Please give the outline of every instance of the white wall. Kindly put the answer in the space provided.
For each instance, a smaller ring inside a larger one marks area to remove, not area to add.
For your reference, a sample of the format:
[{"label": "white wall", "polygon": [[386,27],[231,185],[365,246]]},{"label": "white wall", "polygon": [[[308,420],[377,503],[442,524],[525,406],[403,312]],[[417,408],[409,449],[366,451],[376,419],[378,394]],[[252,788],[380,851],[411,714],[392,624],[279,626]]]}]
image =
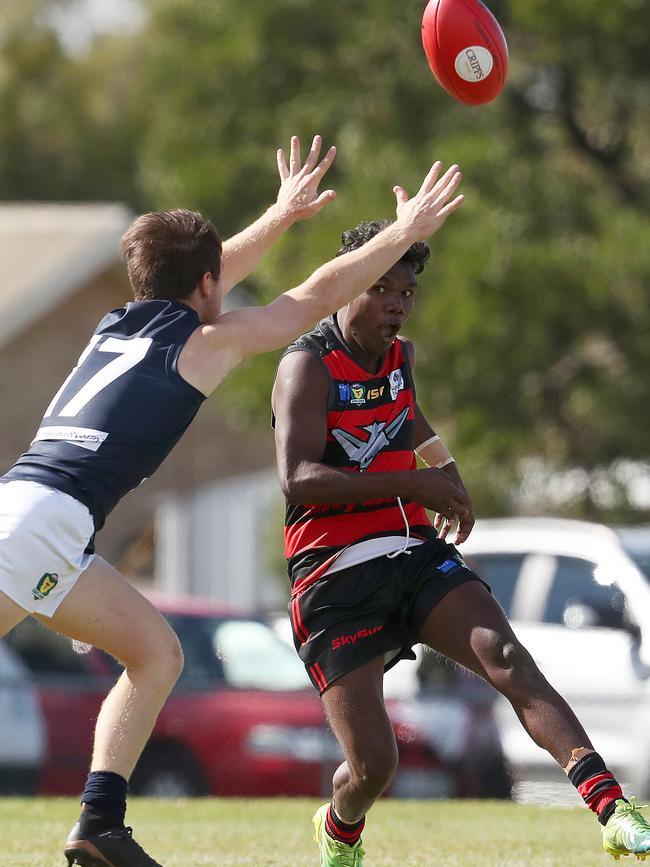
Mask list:
[{"label": "white wall", "polygon": [[268,609],[285,607],[289,587],[271,574],[267,564],[269,543],[268,535],[271,522],[278,521],[278,540],[281,540],[281,497],[276,474],[274,470],[224,480],[204,487],[185,497],[171,497],[162,503],[156,514],[156,552],[155,585],[159,591],[176,595],[187,594],[208,597],[239,608]]}]

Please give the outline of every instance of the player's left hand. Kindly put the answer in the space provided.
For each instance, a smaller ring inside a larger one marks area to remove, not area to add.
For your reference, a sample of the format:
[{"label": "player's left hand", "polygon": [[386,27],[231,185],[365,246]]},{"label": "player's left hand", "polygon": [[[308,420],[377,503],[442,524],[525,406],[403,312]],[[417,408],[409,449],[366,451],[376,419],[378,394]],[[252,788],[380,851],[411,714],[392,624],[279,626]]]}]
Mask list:
[{"label": "player's left hand", "polygon": [[323,159],[319,162],[322,141],[321,136],[316,135],[304,164],[301,167],[300,139],[294,135],[291,140],[289,163],[287,163],[284,149],[280,148],[277,153],[277,162],[281,183],[276,203],[276,207],[281,215],[295,222],[308,219],[315,215],[327,204],[335,199],[336,195],[334,190],[329,189],[319,194],[318,187],[322,179],[334,161],[336,150],[335,146],[330,147]]},{"label": "player's left hand", "polygon": [[458,516],[448,517],[438,513],[434,517],[434,526],[438,533],[440,539],[445,540],[451,531],[456,528],[455,537],[453,541],[454,546],[460,544],[468,538],[475,524],[474,514],[470,511],[467,516],[459,520]]}]

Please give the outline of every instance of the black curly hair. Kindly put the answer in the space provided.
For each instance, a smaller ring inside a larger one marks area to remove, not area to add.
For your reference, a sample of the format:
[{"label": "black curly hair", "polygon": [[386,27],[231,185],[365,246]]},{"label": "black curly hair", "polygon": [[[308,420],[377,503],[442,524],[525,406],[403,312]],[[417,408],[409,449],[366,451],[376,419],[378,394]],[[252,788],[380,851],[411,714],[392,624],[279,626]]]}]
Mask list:
[{"label": "black curly hair", "polygon": [[[369,241],[379,233],[392,224],[393,220],[387,219],[372,221],[365,221],[358,224],[355,228],[347,230],[341,235],[342,244],[335,256],[340,256],[359,248]],[[430,257],[430,248],[426,242],[418,241],[409,248],[399,261],[404,262],[412,266],[415,274],[420,274],[424,269]]]}]

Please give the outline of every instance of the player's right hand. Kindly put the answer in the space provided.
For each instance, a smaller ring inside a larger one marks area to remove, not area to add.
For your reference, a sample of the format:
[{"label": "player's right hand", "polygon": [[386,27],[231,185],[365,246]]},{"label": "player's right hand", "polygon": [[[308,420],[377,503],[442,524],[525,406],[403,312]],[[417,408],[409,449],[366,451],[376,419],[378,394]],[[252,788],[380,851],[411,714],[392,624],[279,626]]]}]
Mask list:
[{"label": "player's right hand", "polygon": [[284,150],[280,148],[277,153],[278,170],[281,182],[275,206],[281,216],[293,222],[309,219],[316,214],[327,204],[335,199],[336,194],[331,188],[319,194],[318,189],[320,183],[334,161],[336,154],[336,147],[330,147],[323,159],[319,162],[322,140],[320,135],[316,135],[313,139],[310,151],[303,165],[301,164],[300,141],[297,135],[291,138],[289,164],[287,162]]},{"label": "player's right hand", "polygon": [[436,468],[429,468],[414,471],[410,482],[412,489],[409,496],[427,508],[452,521],[457,518],[462,522],[472,514],[471,502],[466,493],[459,488],[443,470]]},{"label": "player's right hand", "polygon": [[427,174],[418,192],[411,199],[403,187],[397,185],[393,188],[397,201],[397,222],[403,224],[414,236],[414,240],[425,240],[436,232],[444,223],[448,216],[460,207],[464,200],[463,195],[454,196],[463,178],[457,165],[452,165],[441,177],[442,164],[437,160]]}]

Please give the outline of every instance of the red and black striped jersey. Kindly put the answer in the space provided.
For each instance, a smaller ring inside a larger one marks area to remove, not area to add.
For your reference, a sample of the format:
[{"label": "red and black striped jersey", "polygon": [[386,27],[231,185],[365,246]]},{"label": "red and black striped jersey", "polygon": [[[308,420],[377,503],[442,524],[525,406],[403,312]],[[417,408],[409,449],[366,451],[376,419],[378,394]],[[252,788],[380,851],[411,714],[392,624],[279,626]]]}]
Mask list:
[{"label": "red and black striped jersey", "polygon": [[[392,472],[416,469],[413,436],[415,391],[410,364],[404,344],[398,339],[394,340],[378,373],[369,373],[354,361],[339,330],[336,316],[320,321],[315,329],[297,339],[284,352],[307,351],[323,363],[329,382],[327,405],[327,440],[321,463],[349,472]],[[304,505],[287,502],[285,517],[285,550],[293,589],[306,586],[325,572],[343,549],[360,541],[383,536],[406,535],[406,526],[396,497],[355,503]],[[436,536],[423,505],[403,499],[403,505],[411,536],[431,538]]]}]

